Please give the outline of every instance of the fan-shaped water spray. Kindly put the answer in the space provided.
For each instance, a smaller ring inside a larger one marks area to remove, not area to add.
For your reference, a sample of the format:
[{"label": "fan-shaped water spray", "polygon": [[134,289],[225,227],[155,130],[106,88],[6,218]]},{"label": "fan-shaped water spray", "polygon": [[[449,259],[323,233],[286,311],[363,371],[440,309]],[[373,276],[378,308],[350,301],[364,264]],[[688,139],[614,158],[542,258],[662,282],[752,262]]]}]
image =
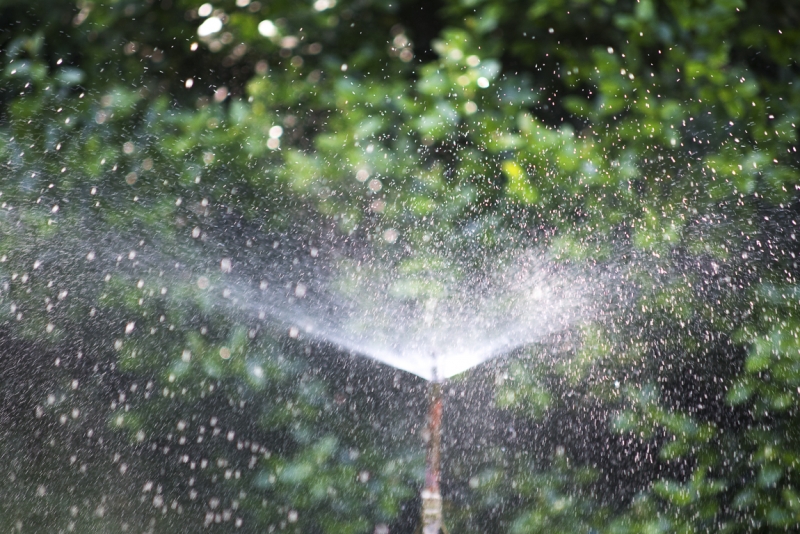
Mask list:
[{"label": "fan-shaped water spray", "polygon": [[[202,302],[203,306],[287,334],[290,339],[331,346],[357,357],[366,357],[431,381],[426,436],[427,455],[425,481],[422,491],[422,532],[435,534],[444,525],[440,487],[442,409],[441,382],[498,356],[503,355],[594,317],[597,311],[621,294],[625,285],[619,274],[613,278],[597,269],[555,262],[540,250],[496,250],[490,263],[455,262],[447,251],[427,256],[422,268],[410,269],[408,263],[420,263],[410,256],[388,259],[369,251],[369,247],[345,245],[337,241],[312,240],[297,232],[289,236],[264,237],[238,249],[235,241],[216,242],[209,236],[201,247],[189,247],[179,254],[156,245],[136,252],[112,246],[102,254],[92,253],[92,260],[140,283],[148,272],[171,286],[182,286],[185,295]],[[230,256],[208,255],[221,249],[236,252]],[[126,334],[133,332],[136,323],[128,322]],[[223,358],[231,358],[230,349],[225,348]],[[487,257],[484,251],[475,257]]]},{"label": "fan-shaped water spray", "polygon": [[302,336],[337,345],[347,351],[366,356],[433,381],[441,380],[463,372],[491,358],[537,340],[553,332],[566,328],[588,313],[597,300],[586,286],[586,275],[577,269],[557,268],[540,253],[517,253],[505,265],[488,270],[464,273],[463,277],[442,279],[439,273],[426,272],[405,274],[374,259],[354,269],[352,260],[333,260],[334,254],[316,252],[320,262],[333,261],[339,266],[327,266],[325,273],[303,272],[295,263],[293,271],[268,266],[257,288],[236,282],[242,305],[283,324],[294,337]]},{"label": "fan-shaped water spray", "polygon": [[[431,381],[426,435],[427,457],[423,489],[420,530],[421,534],[436,534],[445,527],[440,489],[440,470],[442,410],[441,381],[570,326],[582,318],[589,318],[600,297],[587,286],[589,271],[557,266],[539,251],[514,251],[488,269],[457,269],[458,277],[453,276],[454,269],[425,269],[406,274],[401,267],[372,256],[346,257],[341,249],[319,245],[306,252],[306,248],[272,255],[272,263],[265,257],[257,269],[261,275],[257,285],[235,274],[236,267],[230,258],[221,259],[219,267],[223,274],[218,287],[212,287],[204,275],[200,283],[202,291],[223,292],[229,302],[270,322],[281,324],[293,338],[301,337],[336,346],[357,356],[364,356]],[[600,275],[593,280],[595,291],[603,286]],[[274,241],[273,251],[281,246],[281,241]]]}]

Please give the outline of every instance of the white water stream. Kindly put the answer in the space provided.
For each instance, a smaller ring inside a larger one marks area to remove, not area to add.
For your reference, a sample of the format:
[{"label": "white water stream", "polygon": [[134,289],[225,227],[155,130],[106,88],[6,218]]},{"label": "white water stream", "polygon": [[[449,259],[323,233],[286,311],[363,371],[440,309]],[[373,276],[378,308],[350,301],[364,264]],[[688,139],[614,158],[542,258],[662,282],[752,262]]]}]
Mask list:
[{"label": "white water stream", "polygon": [[538,340],[549,334],[566,328],[586,315],[593,300],[589,295],[598,288],[588,288],[586,277],[576,269],[558,269],[542,255],[527,253],[517,255],[499,267],[457,278],[428,273],[403,274],[394,269],[351,269],[340,266],[318,280],[296,268],[294,278],[283,276],[259,284],[259,289],[253,289],[253,283],[238,283],[238,300],[262,318],[277,322],[289,331],[290,336],[330,343],[355,354],[366,356],[431,381],[438,381],[454,376],[497,356]]}]

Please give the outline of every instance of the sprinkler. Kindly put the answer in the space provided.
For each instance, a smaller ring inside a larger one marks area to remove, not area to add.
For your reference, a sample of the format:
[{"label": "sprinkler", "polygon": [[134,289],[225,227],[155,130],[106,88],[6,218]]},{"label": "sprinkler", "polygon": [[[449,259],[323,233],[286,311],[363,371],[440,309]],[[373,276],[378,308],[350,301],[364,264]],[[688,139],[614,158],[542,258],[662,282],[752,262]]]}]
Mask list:
[{"label": "sprinkler", "polygon": [[429,389],[428,434],[428,443],[424,486],[421,492],[421,530],[421,534],[438,534],[441,530],[445,534],[450,534],[443,522],[442,501],[440,490],[440,458],[442,407],[441,384],[437,382],[431,382]]},{"label": "sprinkler", "polygon": [[[425,476],[420,495],[421,507],[416,534],[448,534],[440,485],[441,471],[441,427],[443,411],[442,389],[445,381],[502,354],[506,354],[568,327],[591,310],[584,297],[583,278],[570,271],[566,277],[545,257],[534,251],[524,251],[491,264],[503,267],[490,270],[466,270],[458,277],[445,280],[435,273],[434,281],[440,295],[426,299],[385,291],[385,282],[402,282],[406,276],[400,266],[369,256],[349,258],[333,246],[330,250],[330,270],[319,270],[319,259],[309,263],[300,262],[294,254],[275,253],[276,268],[269,271],[270,280],[261,282],[257,293],[241,292],[237,297],[259,312],[259,317],[288,327],[290,338],[304,337],[337,346],[355,356],[366,356],[384,364],[420,377],[428,382],[428,407],[427,420],[422,432],[426,454]],[[353,284],[343,282],[337,267],[341,261],[344,273],[360,289],[352,293]],[[356,276],[348,270],[353,263],[367,267]],[[309,280],[308,284],[298,283],[298,279]],[[285,288],[295,288],[287,296]],[[236,302],[231,297],[224,302]],[[292,264],[282,263],[291,258]]]},{"label": "sprinkler", "polygon": [[434,366],[428,394],[429,400],[427,427],[427,445],[426,464],[424,484],[421,494],[421,522],[417,532],[423,534],[437,534],[441,532],[449,534],[443,520],[443,513],[442,498],[440,490],[440,462],[442,407],[442,384],[438,381],[436,367]]}]

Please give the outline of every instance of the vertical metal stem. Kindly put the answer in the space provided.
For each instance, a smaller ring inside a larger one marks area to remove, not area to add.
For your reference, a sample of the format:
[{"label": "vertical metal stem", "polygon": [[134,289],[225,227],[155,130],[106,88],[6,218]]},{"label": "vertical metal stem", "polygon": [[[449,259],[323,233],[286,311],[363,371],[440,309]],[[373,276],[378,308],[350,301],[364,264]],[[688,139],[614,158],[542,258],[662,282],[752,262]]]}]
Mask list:
[{"label": "vertical metal stem", "polygon": [[422,505],[422,534],[438,534],[443,527],[442,502],[439,483],[440,477],[440,458],[441,436],[442,404],[441,386],[438,382],[431,382],[429,392],[428,433],[428,445],[426,462],[425,483],[421,493]]}]

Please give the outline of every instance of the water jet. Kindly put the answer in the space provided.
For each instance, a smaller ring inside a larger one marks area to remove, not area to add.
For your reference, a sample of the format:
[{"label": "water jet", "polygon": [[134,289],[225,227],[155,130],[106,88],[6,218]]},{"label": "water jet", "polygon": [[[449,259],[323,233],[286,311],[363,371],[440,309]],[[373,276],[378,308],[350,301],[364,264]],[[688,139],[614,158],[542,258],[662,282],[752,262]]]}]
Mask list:
[{"label": "water jet", "polygon": [[[391,288],[408,284],[397,265],[386,264],[376,257],[360,258],[362,267],[356,276],[346,267],[356,261],[341,258],[341,250],[316,250],[315,259],[323,258],[330,271],[323,273],[293,261],[292,278],[277,278],[267,283],[267,289],[250,295],[243,291],[242,298],[288,330],[290,337],[316,341],[342,349],[355,357],[366,357],[399,370],[416,375],[427,381],[426,459],[424,481],[421,491],[420,534],[435,534],[446,529],[440,485],[443,399],[442,390],[445,381],[499,356],[512,353],[516,350],[569,327],[588,314],[596,300],[586,282],[588,273],[573,266],[565,268],[538,251],[517,252],[487,268],[462,271],[459,279],[438,279],[435,272],[416,276],[415,282],[421,286],[436,286],[439,290],[404,294]],[[341,278],[351,276],[357,280],[356,287],[343,292]],[[596,274],[592,278],[596,289],[601,277]],[[291,271],[279,268],[278,273]]]}]

